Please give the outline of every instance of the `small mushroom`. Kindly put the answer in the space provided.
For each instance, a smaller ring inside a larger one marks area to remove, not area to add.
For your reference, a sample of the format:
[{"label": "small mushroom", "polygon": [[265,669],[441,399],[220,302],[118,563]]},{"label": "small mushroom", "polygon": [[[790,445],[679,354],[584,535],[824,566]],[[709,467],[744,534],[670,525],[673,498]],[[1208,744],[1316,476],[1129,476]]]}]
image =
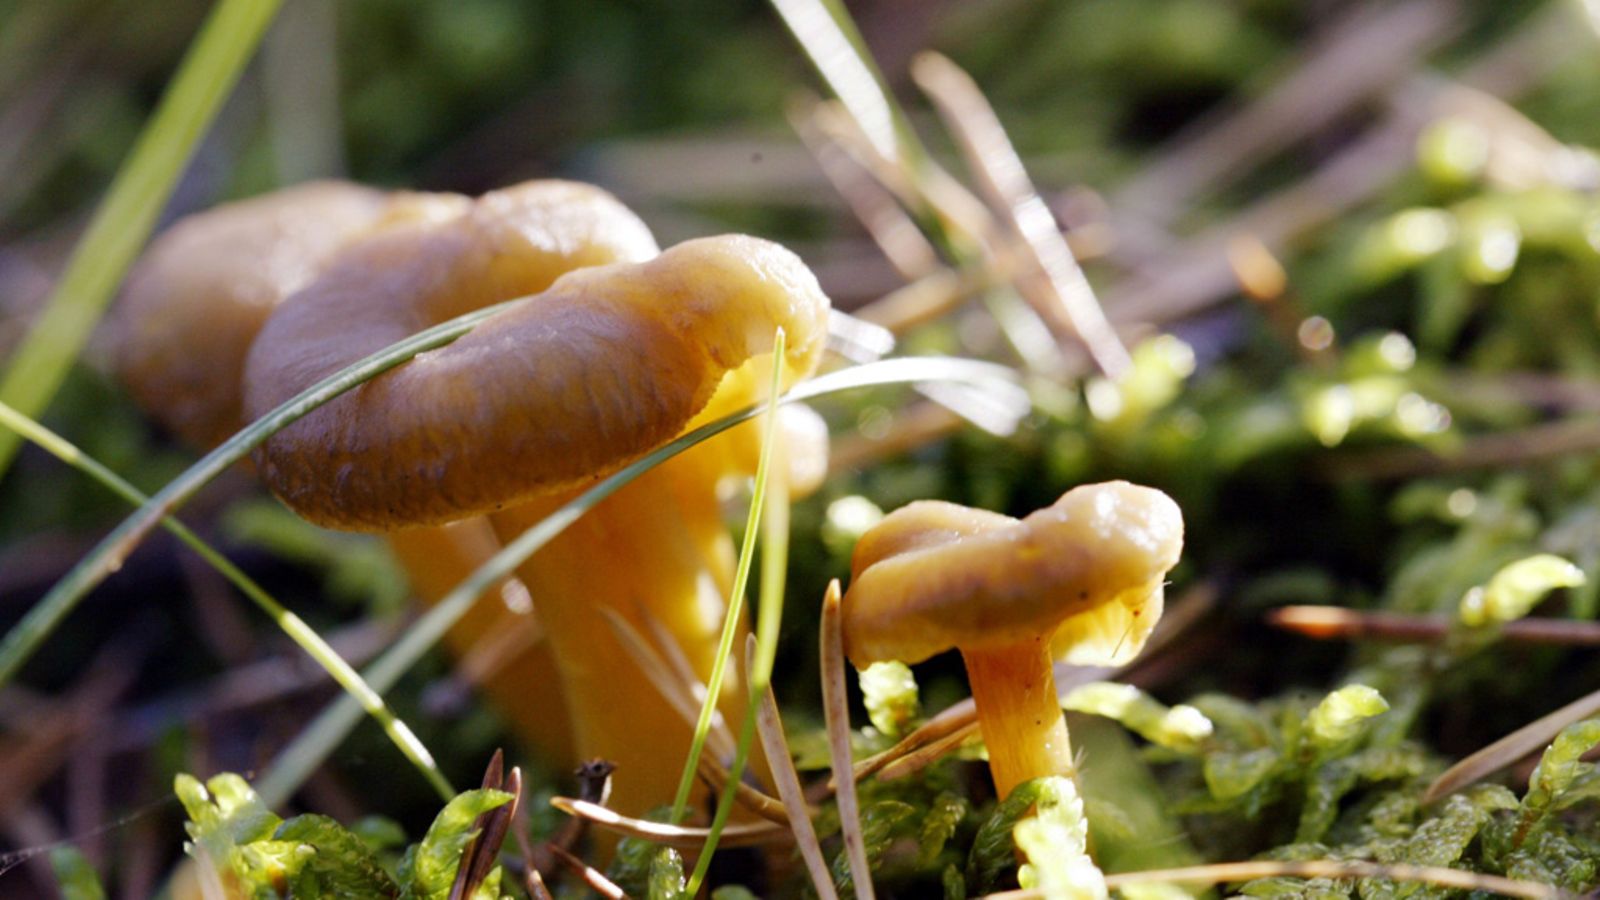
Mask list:
[{"label": "small mushroom", "polygon": [[1021,519],[938,501],[917,501],[890,514],[860,538],[852,559],[852,583],[842,602],[845,651],[857,667],[891,659],[913,664],[952,647],[963,654],[997,791],[1003,797],[1021,782],[1047,775],[1075,775],[1072,753],[1055,686],[1052,663],[1059,657],[1076,664],[1115,665],[1137,655],[1162,611],[1163,580],[1181,553],[1183,525],[1179,507],[1161,491],[1121,482],[1074,487],[1051,506]]},{"label": "small mushroom", "polygon": [[[575,270],[538,295],[493,317],[453,344],[420,355],[322,407],[273,437],[256,454],[263,475],[281,499],[307,519],[327,527],[383,531],[486,515],[504,538],[516,536],[584,488],[698,424],[753,401],[764,384],[777,327],[786,331],[785,385],[812,372],[823,350],[828,302],[810,272],[791,252],[758,238],[726,236],[686,242],[648,261]],[[606,757],[618,763],[613,805],[633,815],[670,798],[690,731],[634,666],[599,608],[607,606],[639,625],[643,608],[670,632],[701,679],[708,678],[731,577],[733,553],[717,500],[719,485],[743,470],[746,425],[655,468],[590,511],[520,568],[558,661],[580,755]],[[325,375],[422,328],[477,307],[538,291],[538,237],[507,228],[482,206],[455,219],[389,228],[344,249],[315,282],[280,306],[254,344],[248,366],[247,409],[254,415],[270,409]],[[742,692],[728,688],[721,709],[727,716],[742,708]]]}]

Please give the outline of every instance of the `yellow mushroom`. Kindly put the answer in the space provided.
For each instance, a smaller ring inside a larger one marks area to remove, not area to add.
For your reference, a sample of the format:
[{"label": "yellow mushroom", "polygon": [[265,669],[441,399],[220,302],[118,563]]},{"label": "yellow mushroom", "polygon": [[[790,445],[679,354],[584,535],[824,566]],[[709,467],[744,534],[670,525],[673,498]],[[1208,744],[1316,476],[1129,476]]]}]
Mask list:
[{"label": "yellow mushroom", "polygon": [[[263,475],[284,502],[315,523],[339,529],[390,530],[486,514],[503,537],[515,536],[589,485],[725,409],[750,403],[768,368],[776,328],[786,330],[785,385],[811,373],[823,351],[828,303],[807,267],[782,247],[751,237],[726,236],[686,242],[646,262],[573,270],[543,293],[493,317],[451,345],[425,353],[315,411],[269,440],[255,457]],[[747,455],[738,430],[658,467],[597,506],[521,567],[560,668],[580,754],[603,756],[618,763],[613,805],[632,815],[670,799],[690,730],[638,672],[599,609],[606,606],[638,624],[642,608],[666,626],[702,679],[708,677],[731,576],[732,548],[720,515],[716,491]],[[325,375],[420,329],[474,308],[542,289],[524,273],[539,249],[476,212],[456,219],[394,226],[345,248],[316,281],[281,305],[263,329],[249,357],[246,409],[254,415],[270,409]],[[742,691],[727,688],[721,710],[730,716],[742,708]]]},{"label": "yellow mushroom", "polygon": [[1077,664],[1117,665],[1138,654],[1162,610],[1164,578],[1181,554],[1183,527],[1180,509],[1161,491],[1121,482],[1074,487],[1051,506],[1020,519],[937,501],[916,502],[893,512],[861,537],[852,560],[852,583],[842,602],[845,651],[856,667],[893,659],[912,664],[954,647],[963,654],[997,791],[1002,798],[1021,782],[1047,775],[1075,775],[1072,752],[1054,684],[1053,663],[1058,657]]},{"label": "yellow mushroom", "polygon": [[[469,217],[478,224],[483,253],[491,257],[502,244],[522,245],[522,268],[512,276],[528,293],[543,289],[571,268],[654,257],[657,247],[644,224],[607,192],[587,185],[562,181],[532,181],[488,194],[476,201],[456,194],[386,193],[343,182],[315,182],[185,217],[156,240],[133,273],[118,309],[119,372],[140,404],[190,443],[207,449],[239,430],[247,421],[242,412],[245,359],[264,322],[284,299],[313,280],[343,245],[388,230],[416,229]],[[527,743],[558,766],[574,761],[564,702],[549,650],[537,645],[509,657],[481,683],[486,694]],[[433,604],[500,548],[488,522],[478,519],[391,535],[390,545],[420,599]],[[459,654],[514,628],[538,632],[531,615],[490,602],[477,604],[446,638]],[[490,592],[499,595],[511,586],[503,583]]]},{"label": "yellow mushroom", "polygon": [[195,446],[211,448],[240,428],[244,358],[262,323],[283,298],[312,279],[328,256],[349,238],[380,221],[388,201],[382,192],[348,183],[324,181],[306,184],[188,216],[167,229],[152,245],[131,274],[118,306],[118,372],[140,405],[161,417],[162,423]]}]

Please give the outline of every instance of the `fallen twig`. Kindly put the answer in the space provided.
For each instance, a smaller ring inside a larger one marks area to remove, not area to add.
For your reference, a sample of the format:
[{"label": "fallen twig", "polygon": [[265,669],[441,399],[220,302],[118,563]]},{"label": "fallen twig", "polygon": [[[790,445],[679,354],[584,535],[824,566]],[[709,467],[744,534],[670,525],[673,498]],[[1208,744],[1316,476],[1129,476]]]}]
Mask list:
[{"label": "fallen twig", "polygon": [[[573,798],[555,796],[550,799],[551,806],[590,824],[624,836],[638,838],[682,850],[699,850],[711,834],[708,828],[679,826],[625,816],[599,804]],[[783,840],[790,836],[789,828],[769,822],[727,825],[721,832],[718,846],[733,847],[759,845]]]},{"label": "fallen twig", "polygon": [[[1281,607],[1268,612],[1266,617],[1269,624],[1315,639],[1369,639],[1398,642],[1429,642],[1441,640],[1461,626],[1455,617],[1442,614],[1425,615],[1351,609],[1331,606],[1298,605]],[[1497,626],[1496,632],[1503,640],[1526,643],[1591,646],[1600,644],[1600,622],[1532,617],[1514,620]]]},{"label": "fallen twig", "polygon": [[[1114,890],[1130,885],[1169,882],[1217,884],[1273,877],[1346,879],[1375,878],[1406,882],[1417,882],[1464,890],[1483,891],[1532,900],[1552,900],[1574,896],[1548,885],[1442,867],[1376,863],[1363,861],[1314,860],[1310,861],[1250,861],[1112,874],[1106,876],[1107,887]],[[988,900],[1030,900],[1046,896],[1038,890],[1016,890],[987,895]]]},{"label": "fallen twig", "polygon": [[[780,796],[787,811],[789,825],[819,900],[838,900],[831,874],[811,820],[812,811],[806,802],[785,736],[778,706],[769,685],[756,711],[759,734]],[[755,637],[750,635],[747,639],[746,666],[748,672],[755,650]]]},{"label": "fallen twig", "polygon": [[870,868],[867,862],[854,778],[844,776],[853,772],[843,644],[840,585],[836,578],[827,586],[821,613],[820,662],[824,711],[839,815],[856,900],[874,900]]},{"label": "fallen twig", "polygon": [[1570,703],[1507,735],[1463,759],[1439,776],[1424,793],[1422,802],[1426,804],[1474,783],[1493,772],[1510,765],[1550,744],[1567,726],[1600,713],[1600,691],[1596,691]]}]

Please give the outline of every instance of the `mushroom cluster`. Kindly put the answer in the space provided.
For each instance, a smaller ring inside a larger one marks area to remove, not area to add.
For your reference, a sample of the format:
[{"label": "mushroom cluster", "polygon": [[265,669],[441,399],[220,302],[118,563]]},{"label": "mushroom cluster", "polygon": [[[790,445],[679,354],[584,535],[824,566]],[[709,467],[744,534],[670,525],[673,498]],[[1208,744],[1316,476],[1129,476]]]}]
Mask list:
[{"label": "mushroom cluster", "polygon": [[[536,294],[448,346],[419,356],[318,409],[269,440],[254,457],[262,477],[285,503],[312,522],[333,528],[410,533],[462,521],[486,521],[504,537],[515,536],[587,486],[706,420],[755,401],[775,361],[786,385],[811,373],[821,357],[829,303],[809,271],[790,251],[753,237],[727,236],[687,242],[658,255],[648,229],[614,199],[595,188],[563,182],[534,182],[472,199],[450,195],[399,195],[341,241],[303,282],[284,286],[251,340],[240,389],[244,421],[260,415],[327,375],[422,328],[500,301]],[[601,609],[643,626],[646,615],[664,625],[701,679],[707,678],[732,576],[733,551],[717,498],[728,479],[753,469],[756,431],[746,425],[660,465],[599,505],[521,567],[557,665],[579,755],[608,757],[619,765],[613,805],[635,814],[670,797],[690,729],[632,663]],[[536,739],[560,719],[549,710],[510,707],[511,719]],[[796,465],[814,471],[826,436],[802,426],[811,439]],[[745,693],[726,685],[722,714],[737,715]],[[508,700],[533,697],[535,686],[508,684]],[[777,329],[787,335],[784,359],[771,360]],[[423,559],[430,543],[403,540]]]},{"label": "mushroom cluster", "polygon": [[892,659],[912,664],[954,647],[963,655],[997,791],[1002,798],[1021,782],[1048,775],[1075,775],[1072,752],[1054,681],[1054,660],[1086,665],[1119,665],[1139,653],[1162,611],[1165,574],[1179,561],[1184,527],[1178,506],[1161,491],[1121,482],[1076,486],[1051,506],[1019,519],[940,501],[919,501],[894,511],[862,536],[853,554],[851,586],[842,601],[844,649],[857,668]]}]

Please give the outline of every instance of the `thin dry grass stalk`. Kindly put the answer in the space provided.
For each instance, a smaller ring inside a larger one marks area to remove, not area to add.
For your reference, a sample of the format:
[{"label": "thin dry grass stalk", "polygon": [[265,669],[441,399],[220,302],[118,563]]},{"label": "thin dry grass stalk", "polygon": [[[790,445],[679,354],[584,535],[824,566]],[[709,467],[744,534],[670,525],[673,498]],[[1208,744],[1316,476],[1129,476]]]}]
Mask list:
[{"label": "thin dry grass stalk", "polygon": [[1548,745],[1569,725],[1600,714],[1600,691],[1595,691],[1513,732],[1468,756],[1439,776],[1429,787],[1421,800],[1425,805],[1468,786],[1488,775],[1538,751]]},{"label": "thin dry grass stalk", "polygon": [[580,877],[590,889],[608,900],[628,900],[628,895],[601,872],[589,866],[576,856],[559,847],[551,846],[550,850],[558,861]]},{"label": "thin dry grass stalk", "polygon": [[832,139],[817,126],[811,113],[814,103],[803,102],[790,105],[789,118],[792,126],[827,178],[898,273],[909,282],[944,270],[937,252],[912,219],[879,182],[836,141]]},{"label": "thin dry grass stalk", "polygon": [[1512,431],[1473,436],[1464,440],[1447,455],[1420,447],[1395,447],[1343,454],[1330,462],[1326,472],[1335,479],[1396,479],[1493,468],[1512,468],[1600,449],[1600,420],[1585,418],[1547,422]]},{"label": "thin dry grass stalk", "polygon": [[979,727],[974,714],[972,720],[953,732],[903,755],[884,765],[878,773],[878,779],[887,781],[905,777],[916,773],[979,737]]},{"label": "thin dry grass stalk", "polygon": [[[600,804],[573,798],[555,796],[550,799],[551,806],[600,828],[628,837],[634,837],[682,850],[698,850],[705,844],[711,829],[696,827],[678,826],[621,815]],[[719,847],[753,846],[783,841],[791,835],[788,827],[769,822],[727,825],[721,832]]]},{"label": "thin dry grass stalk", "polygon": [[[645,672],[669,706],[693,728],[699,719],[700,697],[704,696],[705,686],[690,673],[691,681],[685,682],[673,664],[663,657],[660,651],[624,618],[613,610],[601,608],[600,612],[604,615],[635,663]],[[708,748],[719,757],[730,758],[734,751],[734,738],[720,715],[714,714],[707,737]]]},{"label": "thin dry grass stalk", "polygon": [[[1106,886],[1113,890],[1136,884],[1179,883],[1212,885],[1275,877],[1344,879],[1379,878],[1393,881],[1422,883],[1455,889],[1487,892],[1532,900],[1555,900],[1574,896],[1548,885],[1442,867],[1388,864],[1359,861],[1316,860],[1312,861],[1249,861],[1106,875]],[[1038,890],[1016,890],[987,895],[987,900],[1030,900],[1046,896]]]},{"label": "thin dry grass stalk", "polygon": [[874,900],[870,868],[867,862],[854,778],[845,776],[853,772],[842,628],[841,591],[836,578],[827,586],[821,613],[820,662],[824,711],[841,828],[857,900]]},{"label": "thin dry grass stalk", "polygon": [[[783,802],[742,781],[737,784],[736,799],[743,807],[769,821],[787,827],[790,822],[789,814]],[[726,767],[708,754],[702,754],[697,764],[697,772],[705,783],[715,792],[726,790],[731,775]]]},{"label": "thin dry grass stalk", "polygon": [[1018,288],[1054,331],[1071,333],[1083,342],[1100,371],[1116,380],[1131,368],[1131,357],[1104,314],[1080,266],[1029,176],[988,100],[971,77],[943,55],[924,52],[912,64],[912,76],[935,105],[945,123],[957,141],[989,201],[1031,259],[1041,278],[1019,278]]},{"label": "thin dry grass stalk", "polygon": [[[811,820],[812,811],[806,801],[784,732],[779,709],[769,685],[756,711],[758,732],[779,793],[787,812],[788,822],[819,900],[838,900],[831,874]],[[746,672],[752,668],[756,644],[754,636],[748,636],[746,644]]]}]

